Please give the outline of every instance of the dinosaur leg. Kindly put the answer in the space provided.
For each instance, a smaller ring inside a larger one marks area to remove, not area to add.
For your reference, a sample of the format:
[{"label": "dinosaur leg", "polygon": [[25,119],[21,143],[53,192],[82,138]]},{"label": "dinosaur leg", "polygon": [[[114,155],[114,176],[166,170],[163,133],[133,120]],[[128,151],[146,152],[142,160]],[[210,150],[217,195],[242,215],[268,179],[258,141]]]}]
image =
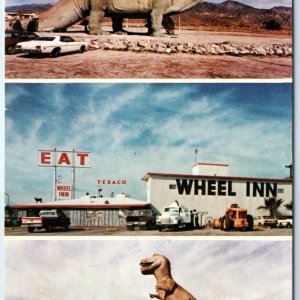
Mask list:
[{"label": "dinosaur leg", "polygon": [[102,23],[105,15],[106,3],[108,1],[94,0],[90,0],[90,6],[91,4],[90,13],[89,24],[90,34],[97,35],[102,34]]},{"label": "dinosaur leg", "polygon": [[121,17],[112,17],[112,23],[113,33],[123,34],[127,34],[127,31],[123,29],[123,18]]},{"label": "dinosaur leg", "polygon": [[164,36],[164,35],[161,30],[161,26],[163,18],[163,15],[160,9],[158,8],[153,8],[152,12],[151,13],[151,31],[152,31],[151,35],[159,37],[160,36]]}]

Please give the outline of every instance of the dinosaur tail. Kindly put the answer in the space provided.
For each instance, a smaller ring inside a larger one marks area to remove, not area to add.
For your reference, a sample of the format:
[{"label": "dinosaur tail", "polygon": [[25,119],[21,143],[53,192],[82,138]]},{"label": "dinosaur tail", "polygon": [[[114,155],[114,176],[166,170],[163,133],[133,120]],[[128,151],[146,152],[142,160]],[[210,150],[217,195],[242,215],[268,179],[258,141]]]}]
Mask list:
[{"label": "dinosaur tail", "polygon": [[89,13],[90,8],[89,4],[89,0],[60,0],[59,2],[49,9],[39,15],[38,27],[38,31],[50,31],[63,29],[68,27],[82,19],[86,17]]}]

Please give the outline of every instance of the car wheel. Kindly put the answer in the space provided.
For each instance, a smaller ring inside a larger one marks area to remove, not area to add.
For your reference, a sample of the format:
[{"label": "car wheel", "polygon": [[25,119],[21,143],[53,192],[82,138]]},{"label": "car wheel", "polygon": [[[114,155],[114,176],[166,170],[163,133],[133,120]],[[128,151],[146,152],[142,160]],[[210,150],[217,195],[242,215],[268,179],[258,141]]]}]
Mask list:
[{"label": "car wheel", "polygon": [[289,223],[287,223],[286,228],[292,228],[292,225]]},{"label": "car wheel", "polygon": [[159,226],[158,228],[159,232],[162,232],[162,226]]},{"label": "car wheel", "polygon": [[64,227],[65,231],[68,231],[69,229],[69,225],[67,225]]},{"label": "car wheel", "polygon": [[48,232],[52,231],[52,226],[50,225],[46,227],[46,231]]},{"label": "car wheel", "polygon": [[10,46],[6,49],[6,53],[9,55],[11,55],[15,53],[15,47],[14,46]]},{"label": "car wheel", "polygon": [[85,50],[85,46],[81,46],[80,51],[80,53],[83,53]]},{"label": "car wheel", "polygon": [[229,231],[231,228],[231,221],[229,215],[225,214],[227,215],[223,218],[223,227],[224,231]]},{"label": "car wheel", "polygon": [[30,233],[34,232],[34,228],[28,227],[28,229],[27,229],[29,233]]},{"label": "car wheel", "polygon": [[57,48],[53,49],[50,55],[50,57],[54,58],[58,57],[58,56],[60,52],[61,51]]}]

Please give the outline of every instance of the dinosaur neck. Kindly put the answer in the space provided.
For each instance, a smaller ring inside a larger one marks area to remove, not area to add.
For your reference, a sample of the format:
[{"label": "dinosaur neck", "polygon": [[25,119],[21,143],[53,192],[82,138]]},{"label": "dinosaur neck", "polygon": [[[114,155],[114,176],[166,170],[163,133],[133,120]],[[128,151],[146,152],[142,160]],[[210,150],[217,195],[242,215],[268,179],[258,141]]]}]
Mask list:
[{"label": "dinosaur neck", "polygon": [[154,275],[157,281],[172,279],[173,279],[171,274],[169,270],[161,271],[160,269],[156,269],[154,273]]},{"label": "dinosaur neck", "polygon": [[89,0],[61,0],[48,10],[39,15],[39,20],[38,31],[48,31],[62,29],[67,27],[77,22],[88,15],[90,7],[89,6]]},{"label": "dinosaur neck", "polygon": [[[173,8],[175,9],[174,11],[175,13],[179,13],[189,9],[197,4],[201,3],[204,0],[179,0],[181,1],[175,0],[173,0]],[[177,1],[180,2],[177,5]]]}]

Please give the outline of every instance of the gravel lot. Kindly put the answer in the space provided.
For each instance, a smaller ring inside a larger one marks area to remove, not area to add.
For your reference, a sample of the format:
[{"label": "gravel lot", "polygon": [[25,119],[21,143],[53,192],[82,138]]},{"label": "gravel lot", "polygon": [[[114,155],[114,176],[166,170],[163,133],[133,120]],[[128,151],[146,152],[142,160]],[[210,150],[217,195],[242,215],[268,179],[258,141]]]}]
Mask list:
[{"label": "gravel lot", "polygon": [[69,231],[65,231],[58,229],[51,232],[47,232],[43,230],[37,231],[33,233],[28,233],[26,228],[15,227],[13,228],[5,228],[5,236],[28,236],[33,237],[41,236],[45,237],[54,236],[248,236],[252,237],[257,236],[292,236],[293,232],[293,229],[279,228],[271,229],[267,227],[256,227],[253,232],[241,231],[233,231],[225,232],[218,229],[206,228],[194,230],[183,230],[171,231],[171,230],[160,232],[158,230],[144,231],[134,230],[136,231],[118,230],[114,230],[92,229],[88,230],[78,229],[70,229]]},{"label": "gravel lot", "polygon": [[218,54],[212,55],[192,53],[158,53],[146,51],[121,51],[98,49],[108,42],[112,43],[125,39],[132,44],[141,41],[145,43],[155,42],[166,44],[176,43],[199,44],[204,45],[221,43],[239,48],[249,44],[253,47],[268,47],[292,45],[292,37],[284,35],[237,33],[222,33],[186,30],[182,30],[175,36],[167,36],[160,38],[149,37],[136,32],[136,35],[128,35],[124,36],[116,35],[90,36],[82,32],[71,32],[65,33],[72,36],[77,40],[85,41],[97,46],[82,54],[77,53],[64,55],[57,58],[41,57],[30,57],[24,54],[5,55],[5,73],[6,79],[126,79],[179,79],[234,78],[292,78],[292,56],[268,55],[224,55]]}]

